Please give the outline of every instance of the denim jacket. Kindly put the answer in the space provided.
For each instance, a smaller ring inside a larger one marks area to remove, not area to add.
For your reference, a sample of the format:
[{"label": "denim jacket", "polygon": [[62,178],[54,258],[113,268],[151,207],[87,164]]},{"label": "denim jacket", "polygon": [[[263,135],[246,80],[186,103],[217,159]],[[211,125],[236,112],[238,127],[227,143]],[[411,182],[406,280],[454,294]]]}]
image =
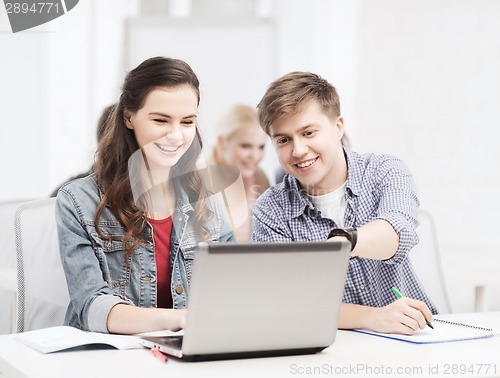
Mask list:
[{"label": "denim jacket", "polygon": [[[115,236],[111,242],[103,238],[98,234],[94,220],[96,211],[102,196],[94,174],[84,178],[73,181],[63,186],[59,191],[56,202],[56,216],[61,258],[67,281],[70,298],[65,320],[65,324],[86,330],[100,332],[107,332],[107,318],[112,307],[119,303],[123,303],[143,307],[157,307],[156,267],[152,226],[147,222],[141,244],[126,260],[122,240],[125,230],[106,206],[99,220],[99,228],[105,234]],[[170,249],[171,287],[174,308],[178,309],[187,307],[189,289],[196,244],[192,219],[193,207],[186,197],[177,198],[177,205],[173,215],[173,224]],[[207,225],[211,232],[212,241],[222,242],[234,240],[232,230],[224,215],[223,209],[215,197],[211,196],[207,203],[213,214]]]}]

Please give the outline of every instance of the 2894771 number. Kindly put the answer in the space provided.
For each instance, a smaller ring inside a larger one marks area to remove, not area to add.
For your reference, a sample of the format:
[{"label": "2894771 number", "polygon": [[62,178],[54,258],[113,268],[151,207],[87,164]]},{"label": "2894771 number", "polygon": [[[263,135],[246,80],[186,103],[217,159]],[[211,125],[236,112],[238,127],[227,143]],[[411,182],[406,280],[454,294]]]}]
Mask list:
[{"label": "2894771 number", "polygon": [[446,375],[450,375],[457,376],[467,374],[473,375],[492,374],[496,375],[497,369],[497,364],[481,364],[444,364],[443,369],[444,367],[443,373]]},{"label": "2894771 number", "polygon": [[59,3],[47,2],[49,3],[41,2],[31,4],[25,3],[5,3],[7,14],[17,14],[24,13],[22,14],[33,13],[37,13],[39,14],[44,13],[48,14],[53,13],[59,14]]}]

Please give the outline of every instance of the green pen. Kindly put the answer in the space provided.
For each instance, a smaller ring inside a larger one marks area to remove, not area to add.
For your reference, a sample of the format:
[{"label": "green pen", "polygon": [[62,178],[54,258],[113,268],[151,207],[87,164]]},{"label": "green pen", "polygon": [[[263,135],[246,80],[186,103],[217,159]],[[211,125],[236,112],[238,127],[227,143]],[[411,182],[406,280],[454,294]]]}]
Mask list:
[{"label": "green pen", "polygon": [[[391,289],[393,292],[397,297],[398,298],[402,298],[403,296],[396,287],[391,287]],[[435,329],[434,328],[428,320],[426,318],[426,323],[431,329]]]}]

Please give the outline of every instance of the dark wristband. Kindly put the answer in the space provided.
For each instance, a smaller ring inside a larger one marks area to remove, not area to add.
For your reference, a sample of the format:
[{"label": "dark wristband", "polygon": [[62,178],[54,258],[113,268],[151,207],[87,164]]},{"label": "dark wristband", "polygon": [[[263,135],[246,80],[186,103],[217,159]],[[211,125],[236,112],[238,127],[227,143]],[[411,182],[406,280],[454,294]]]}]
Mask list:
[{"label": "dark wristband", "polygon": [[336,228],[331,231],[327,239],[330,239],[331,237],[338,236],[343,236],[347,238],[351,243],[351,252],[355,248],[357,241],[357,229],[353,227],[347,227],[345,228]]}]

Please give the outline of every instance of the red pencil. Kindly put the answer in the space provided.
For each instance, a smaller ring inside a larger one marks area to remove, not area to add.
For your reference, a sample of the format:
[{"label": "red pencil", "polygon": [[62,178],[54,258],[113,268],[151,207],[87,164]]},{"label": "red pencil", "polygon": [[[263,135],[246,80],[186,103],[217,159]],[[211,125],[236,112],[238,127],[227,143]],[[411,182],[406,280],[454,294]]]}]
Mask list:
[{"label": "red pencil", "polygon": [[159,350],[155,348],[151,348],[150,351],[150,352],[153,356],[157,358],[163,362],[167,362],[168,358],[167,355],[166,355]]}]

